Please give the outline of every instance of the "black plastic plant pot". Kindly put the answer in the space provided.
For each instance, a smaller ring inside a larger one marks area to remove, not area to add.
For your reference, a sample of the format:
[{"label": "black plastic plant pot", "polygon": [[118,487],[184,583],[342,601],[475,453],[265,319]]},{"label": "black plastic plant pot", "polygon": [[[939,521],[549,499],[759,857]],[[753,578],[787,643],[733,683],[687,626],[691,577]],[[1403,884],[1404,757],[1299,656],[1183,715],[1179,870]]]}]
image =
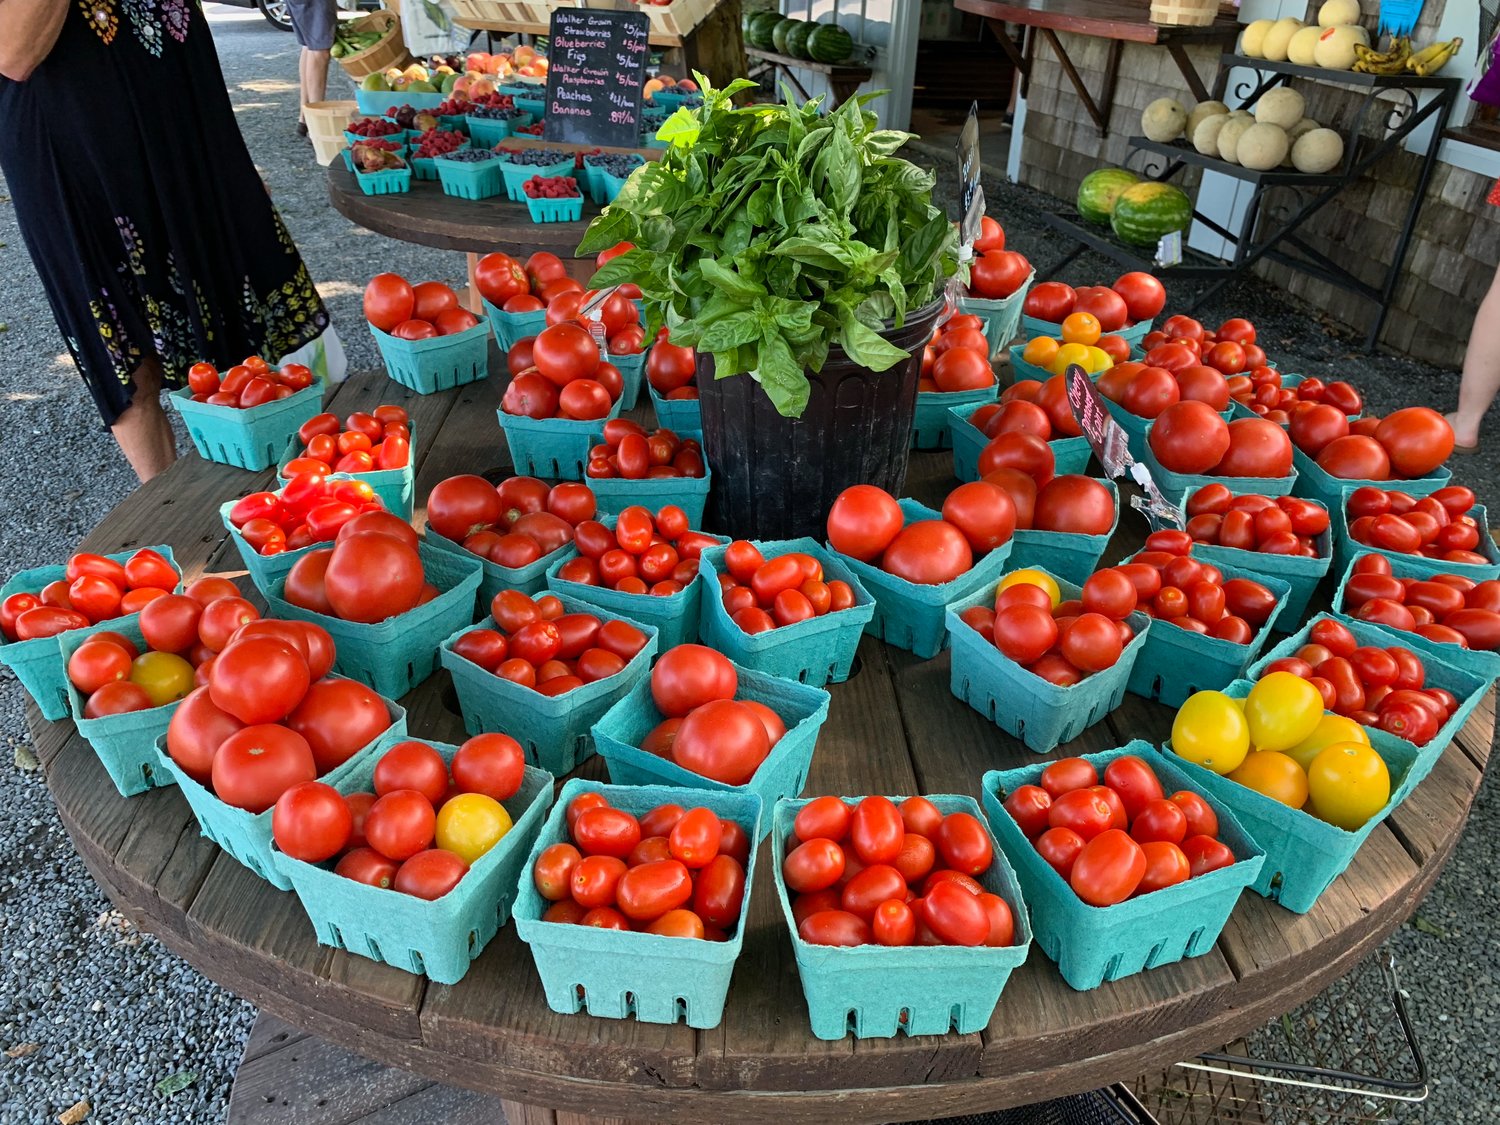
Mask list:
[{"label": "black plastic plant pot", "polygon": [[759,385],[744,372],[716,380],[712,355],[700,355],[697,376],[701,405],[703,439],[713,478],[707,525],[737,538],[778,539],[810,536],[822,542],[827,512],[843,489],[855,484],[872,483],[899,497],[905,480],[923,348],[943,305],[940,300],[913,312],[899,329],[890,328],[881,335],[911,357],[881,373],[859,366],[835,346],[820,372],[808,372],[812,392],[801,418],[782,417]]}]

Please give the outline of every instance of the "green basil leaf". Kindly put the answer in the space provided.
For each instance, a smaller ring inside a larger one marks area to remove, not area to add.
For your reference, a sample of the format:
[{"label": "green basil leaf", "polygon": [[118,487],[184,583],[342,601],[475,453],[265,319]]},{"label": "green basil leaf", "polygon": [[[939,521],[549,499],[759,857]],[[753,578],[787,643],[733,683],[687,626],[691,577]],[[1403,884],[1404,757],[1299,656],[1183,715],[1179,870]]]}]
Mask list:
[{"label": "green basil leaf", "polygon": [[804,370],[795,357],[791,349],[779,333],[771,332],[763,338],[758,348],[756,368],[749,373],[766,391],[777,411],[785,417],[799,417],[805,409],[810,393],[810,387]]},{"label": "green basil leaf", "polygon": [[760,339],[764,332],[763,316],[755,310],[747,309],[718,318],[709,323],[700,336],[696,347],[706,351],[722,353]]},{"label": "green basil leaf", "polygon": [[857,363],[874,371],[883,371],[908,358],[909,354],[884,339],[873,329],[862,322],[853,310],[846,310],[841,323],[840,342],[846,354]]},{"label": "green basil leaf", "polygon": [[728,294],[750,300],[765,293],[766,287],[727,268],[714,259],[705,258],[699,263],[705,282]]}]

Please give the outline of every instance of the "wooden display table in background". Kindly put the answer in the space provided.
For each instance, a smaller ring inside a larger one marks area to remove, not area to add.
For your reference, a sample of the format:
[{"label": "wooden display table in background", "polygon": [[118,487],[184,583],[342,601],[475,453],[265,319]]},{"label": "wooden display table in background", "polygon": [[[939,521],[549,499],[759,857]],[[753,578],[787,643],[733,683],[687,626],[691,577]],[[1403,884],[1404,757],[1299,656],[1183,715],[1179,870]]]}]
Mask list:
[{"label": "wooden display table in background", "polygon": [[[32,736],[60,815],[85,862],[119,909],[217,982],[300,1029],[425,1078],[499,1095],[512,1122],[621,1118],[825,1124],[910,1120],[1022,1104],[1093,1088],[1214,1049],[1311,997],[1351,968],[1410,914],[1435,881],[1459,836],[1489,755],[1494,725],[1493,696],[1482,704],[1425,781],[1376,829],[1312,911],[1299,917],[1247,891],[1211,953],[1084,992],[1069,989],[1039,947],[1013,975],[988,1027],[979,1034],[825,1042],[812,1038],[788,936],[763,853],[723,1022],[709,1031],[555,1013],[548,1010],[530,955],[510,924],[499,932],[458,985],[445,986],[317,943],[295,895],[276,890],[202,837],[188,805],[172,787],[122,799],[71,722],[47,723],[28,710]],[[850,681],[830,686],[832,702],[812,763],[807,793],[976,793],[983,771],[1035,762],[1038,758],[949,693],[949,655],[926,662],[866,637]],[[250,473],[188,455],[109,514],[81,549],[111,551],[164,542],[171,544],[188,580],[206,571],[236,575],[248,594],[252,588],[217,516],[221,502],[272,485],[273,471]],[[437,481],[462,472],[508,474],[506,448],[495,418],[503,377],[424,397],[368,373],[337,387],[328,406],[341,415],[389,402],[406,406],[418,433],[416,494],[420,501]],[[1122,707],[1053,756],[1166,737],[1172,711],[1127,694]],[[464,735],[448,673],[441,670],[403,699],[412,736],[459,742]],[[949,454],[914,454],[907,494],[934,503],[953,485]],[[1116,561],[1142,542],[1143,520],[1128,509],[1105,561]],[[603,762],[593,757],[578,772],[602,779]]]},{"label": "wooden display table in background", "polygon": [[862,84],[870,81],[873,72],[870,66],[858,62],[826,63],[799,58],[747,45],[744,50],[751,63],[751,78],[766,70],[783,75],[806,101],[812,97],[794,73],[799,68],[826,76],[833,96],[832,102],[824,108],[831,109],[854,95]]}]

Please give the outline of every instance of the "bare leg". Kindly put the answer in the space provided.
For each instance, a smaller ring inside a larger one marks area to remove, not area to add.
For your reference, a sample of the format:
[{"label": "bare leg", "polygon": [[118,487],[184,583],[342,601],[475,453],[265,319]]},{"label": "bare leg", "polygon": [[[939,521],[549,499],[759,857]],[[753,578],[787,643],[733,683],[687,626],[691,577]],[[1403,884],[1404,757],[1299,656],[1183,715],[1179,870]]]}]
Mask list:
[{"label": "bare leg", "polygon": [[1454,428],[1456,441],[1460,445],[1474,445],[1478,443],[1480,425],[1484,415],[1500,390],[1500,269],[1476,313],[1465,357],[1457,411],[1446,416]]},{"label": "bare leg", "polygon": [[325,100],[331,56],[329,51],[304,48],[301,52],[299,62],[300,93],[302,105]]},{"label": "bare leg", "polygon": [[160,400],[161,376],[159,361],[154,357],[141,365],[133,374],[134,391],[131,404],[119,417],[112,427],[112,433],[137,476],[144,483],[171,465],[177,459],[174,436]]}]

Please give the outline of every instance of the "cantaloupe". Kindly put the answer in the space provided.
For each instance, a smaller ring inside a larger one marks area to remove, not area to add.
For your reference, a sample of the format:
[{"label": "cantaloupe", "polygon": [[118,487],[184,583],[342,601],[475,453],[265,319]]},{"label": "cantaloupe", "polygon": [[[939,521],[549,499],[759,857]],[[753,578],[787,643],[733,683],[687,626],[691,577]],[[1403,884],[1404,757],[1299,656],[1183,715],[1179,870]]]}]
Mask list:
[{"label": "cantaloupe", "polygon": [[1288,61],[1301,66],[1315,66],[1315,51],[1317,41],[1323,29],[1315,26],[1309,26],[1301,29],[1294,34],[1288,45]]},{"label": "cantaloupe", "polygon": [[1293,167],[1292,151],[1297,140],[1306,133],[1321,127],[1315,119],[1304,117],[1287,131],[1289,145],[1288,152],[1282,162],[1282,166],[1289,168]]},{"label": "cantaloupe", "polygon": [[1254,58],[1263,58],[1264,42],[1267,35],[1276,22],[1270,19],[1257,19],[1246,25],[1241,37],[1240,46],[1240,53],[1247,57]]},{"label": "cantaloupe", "polygon": [[1240,137],[1254,125],[1253,118],[1231,118],[1218,133],[1218,149],[1220,158],[1230,163],[1238,163],[1237,148]]},{"label": "cantaloupe", "polygon": [[1253,111],[1257,123],[1276,125],[1284,130],[1292,128],[1303,116],[1305,108],[1305,99],[1301,93],[1291,87],[1279,86],[1268,91],[1259,98]]},{"label": "cantaloupe", "polygon": [[1228,107],[1221,101],[1206,101],[1198,103],[1190,113],[1184,132],[1185,136],[1190,140],[1194,137],[1198,124],[1210,117],[1229,114]]},{"label": "cantaloupe", "polygon": [[1231,119],[1230,114],[1208,116],[1195,127],[1191,138],[1195,149],[1202,155],[1218,156],[1218,134]]},{"label": "cantaloupe", "polygon": [[1164,97],[1156,100],[1149,104],[1142,113],[1141,124],[1144,135],[1150,140],[1160,142],[1170,142],[1182,136],[1188,120],[1188,114],[1185,108],[1174,99]]},{"label": "cantaloupe", "polygon": [[1277,21],[1273,27],[1267,32],[1263,46],[1263,57],[1270,61],[1286,61],[1288,57],[1288,49],[1292,36],[1304,26],[1301,20],[1290,17],[1286,17]]},{"label": "cantaloupe", "polygon": [[1278,124],[1258,123],[1251,126],[1239,137],[1235,150],[1236,161],[1244,167],[1251,170],[1266,171],[1276,168],[1286,156],[1290,147],[1286,132]]},{"label": "cantaloupe", "polygon": [[1310,174],[1321,174],[1329,172],[1340,164],[1344,155],[1344,140],[1336,131],[1326,128],[1317,128],[1304,133],[1292,147],[1292,162],[1298,171]]},{"label": "cantaloupe", "polygon": [[1324,28],[1336,26],[1357,24],[1361,17],[1361,9],[1358,0],[1326,0],[1320,7],[1318,13],[1318,26]]},{"label": "cantaloupe", "polygon": [[1352,68],[1356,59],[1354,48],[1357,43],[1368,46],[1369,38],[1368,33],[1363,27],[1348,25],[1325,28],[1316,44],[1314,57],[1315,65],[1323,68],[1346,71]]}]

